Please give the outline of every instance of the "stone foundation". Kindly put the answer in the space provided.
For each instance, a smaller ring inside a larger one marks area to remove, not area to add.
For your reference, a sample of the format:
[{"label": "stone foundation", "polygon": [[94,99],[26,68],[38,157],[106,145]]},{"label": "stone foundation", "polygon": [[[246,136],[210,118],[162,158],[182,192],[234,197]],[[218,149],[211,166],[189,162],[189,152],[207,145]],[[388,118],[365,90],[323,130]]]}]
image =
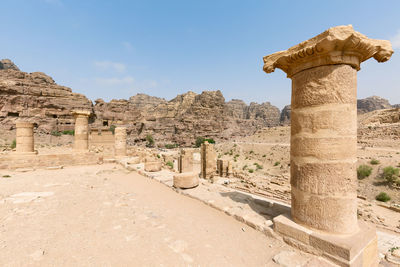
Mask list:
[{"label": "stone foundation", "polygon": [[288,215],[280,215],[273,219],[274,225],[274,230],[283,236],[284,240],[288,243],[302,250],[325,257],[327,259],[340,266],[378,266],[377,241],[376,229],[361,221],[358,226],[359,230],[349,235],[339,235],[322,232],[314,231],[300,225],[291,220]]},{"label": "stone foundation", "polygon": [[58,166],[88,165],[102,163],[103,161],[103,156],[99,154],[86,152],[88,153],[71,154],[73,153],[57,154],[24,154],[23,156],[16,154],[12,153],[8,154],[0,155],[0,169],[9,169],[32,168],[42,168]]},{"label": "stone foundation", "polygon": [[144,170],[147,172],[156,172],[161,171],[162,167],[162,163],[158,161],[146,161],[144,166]]}]

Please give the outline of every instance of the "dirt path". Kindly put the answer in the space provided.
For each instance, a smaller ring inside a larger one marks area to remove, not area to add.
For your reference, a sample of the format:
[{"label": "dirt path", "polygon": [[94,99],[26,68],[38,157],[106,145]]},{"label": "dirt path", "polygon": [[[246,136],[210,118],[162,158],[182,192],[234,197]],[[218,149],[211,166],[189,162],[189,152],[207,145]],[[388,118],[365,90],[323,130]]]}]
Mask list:
[{"label": "dirt path", "polygon": [[39,170],[27,173],[6,172],[0,175],[10,174],[10,178],[0,178],[0,266],[202,266],[275,266],[272,257],[283,251],[293,250],[279,241],[265,236],[228,216],[192,199],[178,194],[157,182],[108,164],[100,166],[70,167],[62,170]]}]

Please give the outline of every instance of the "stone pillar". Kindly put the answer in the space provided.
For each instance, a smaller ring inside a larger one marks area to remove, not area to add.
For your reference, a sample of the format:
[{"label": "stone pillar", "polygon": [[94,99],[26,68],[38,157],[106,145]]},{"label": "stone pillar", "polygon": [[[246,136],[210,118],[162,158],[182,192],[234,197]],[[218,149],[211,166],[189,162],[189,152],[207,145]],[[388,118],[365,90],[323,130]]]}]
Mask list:
[{"label": "stone pillar", "polygon": [[115,156],[126,156],[126,136],[127,138],[126,128],[124,127],[116,127],[115,130],[115,138],[114,136],[115,143]]},{"label": "stone pillar", "polygon": [[34,127],[33,123],[27,122],[17,122],[16,125],[16,151],[19,153],[35,153],[34,150],[34,138],[33,127]]},{"label": "stone pillar", "polygon": [[193,154],[191,151],[187,151],[183,149],[182,148],[178,161],[178,172],[181,173],[188,172],[192,172],[193,170]]},{"label": "stone pillar", "polygon": [[88,119],[90,115],[90,111],[82,110],[74,110],[73,114],[75,118],[75,122],[74,143],[74,150],[79,151],[87,151],[89,147],[88,141],[89,137],[89,134]]},{"label": "stone pillar", "polygon": [[354,234],[358,232],[359,228],[357,221],[357,179],[356,175],[357,145],[357,72],[360,68],[360,63],[372,57],[379,62],[387,61],[393,53],[390,42],[370,39],[356,31],[355,33],[351,25],[334,27],[311,39],[289,49],[264,57],[264,69],[268,74],[278,68],[282,69],[292,81],[291,120],[291,145],[290,156],[292,205],[291,210],[292,219],[297,223],[308,228],[332,234]]},{"label": "stone pillar", "polygon": [[205,179],[209,179],[213,177],[216,171],[216,153],[214,149],[214,144],[209,144],[206,140],[201,146],[201,177]]}]

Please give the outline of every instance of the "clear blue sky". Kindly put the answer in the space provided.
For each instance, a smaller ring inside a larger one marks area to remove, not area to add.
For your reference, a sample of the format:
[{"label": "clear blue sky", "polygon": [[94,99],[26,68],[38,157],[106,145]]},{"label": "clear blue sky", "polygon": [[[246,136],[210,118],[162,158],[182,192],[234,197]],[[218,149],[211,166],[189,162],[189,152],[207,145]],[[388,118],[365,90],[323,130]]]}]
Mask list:
[{"label": "clear blue sky", "polygon": [[199,93],[204,90],[221,90],[227,100],[234,98],[257,102],[269,101],[281,108],[290,102],[291,82],[281,70],[267,76],[262,70],[262,57],[277,51],[282,50],[312,37],[333,26],[352,24],[356,30],[372,38],[393,40],[395,53],[389,62],[381,64],[372,59],[364,63],[358,77],[358,98],[377,95],[390,99],[391,104],[400,103],[400,0],[378,1],[374,0],[296,1],[282,0],[268,1],[204,0],[160,1],[84,0],[0,0],[1,17],[0,30],[1,35],[0,58],[10,58],[25,72],[41,71],[51,76],[59,84],[71,87],[74,92],[82,93],[91,99],[102,98],[106,100],[127,98],[140,92],[170,99],[189,90]]}]

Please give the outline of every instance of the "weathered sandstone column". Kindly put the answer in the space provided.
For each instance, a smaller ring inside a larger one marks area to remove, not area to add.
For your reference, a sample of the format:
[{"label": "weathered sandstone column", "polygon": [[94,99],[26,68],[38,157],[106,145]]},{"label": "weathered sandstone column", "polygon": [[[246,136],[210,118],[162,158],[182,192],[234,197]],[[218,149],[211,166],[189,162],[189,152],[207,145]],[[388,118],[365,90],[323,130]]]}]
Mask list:
[{"label": "weathered sandstone column", "polygon": [[216,152],[215,152],[213,144],[209,144],[206,140],[201,146],[201,177],[205,179],[208,179],[213,177],[216,171]]},{"label": "weathered sandstone column", "polygon": [[73,114],[75,118],[75,123],[74,144],[74,149],[77,151],[87,151],[89,147],[88,142],[89,136],[88,119],[90,115],[90,111],[82,110],[74,110]]},{"label": "weathered sandstone column", "polygon": [[33,123],[27,122],[17,122],[16,125],[16,151],[19,153],[34,153],[34,142],[33,127],[34,127]]},{"label": "weathered sandstone column", "polygon": [[115,156],[126,156],[126,136],[127,138],[126,128],[124,127],[116,127],[115,130],[115,138],[114,136],[115,144]]},{"label": "weathered sandstone column", "polygon": [[311,39],[289,49],[264,57],[264,70],[268,73],[273,72],[275,68],[280,68],[292,79],[291,124],[291,165],[292,217],[296,222],[305,226],[333,233],[346,234],[354,233],[358,229],[357,220],[357,180],[356,176],[357,122],[357,98],[356,94],[357,84],[357,72],[360,68],[360,63],[372,57],[379,62],[387,61],[393,52],[389,41],[374,40],[354,31],[351,25],[335,27]]},{"label": "weathered sandstone column", "polygon": [[191,151],[187,151],[183,149],[180,152],[179,158],[178,161],[178,172],[181,173],[188,172],[192,172],[193,170],[193,154]]}]

